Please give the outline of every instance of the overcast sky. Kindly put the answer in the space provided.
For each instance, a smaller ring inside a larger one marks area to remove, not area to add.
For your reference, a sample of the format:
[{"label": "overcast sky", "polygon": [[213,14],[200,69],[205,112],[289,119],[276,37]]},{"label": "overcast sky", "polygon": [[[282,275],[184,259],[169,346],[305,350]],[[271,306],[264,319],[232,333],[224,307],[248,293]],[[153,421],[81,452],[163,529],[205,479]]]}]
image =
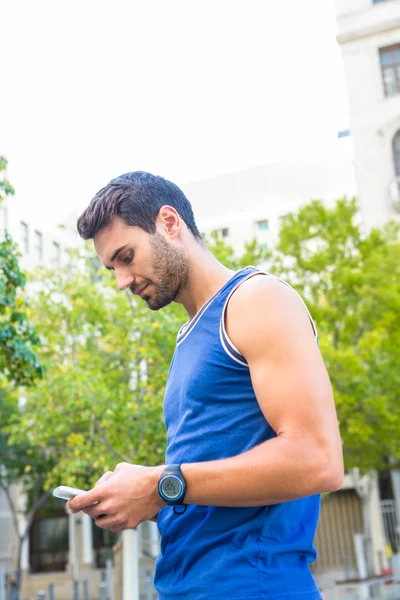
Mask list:
[{"label": "overcast sky", "polygon": [[1,68],[0,103],[0,153],[9,159],[9,176],[17,192],[17,201],[29,216],[40,214],[45,224],[60,221],[65,214],[84,208],[95,192],[111,178],[127,171],[141,169],[160,174],[179,184],[284,158],[329,155],[338,151],[337,133],[348,111],[342,61],[336,39],[334,0],[200,0],[127,1],[123,0],[0,0],[0,46]]}]

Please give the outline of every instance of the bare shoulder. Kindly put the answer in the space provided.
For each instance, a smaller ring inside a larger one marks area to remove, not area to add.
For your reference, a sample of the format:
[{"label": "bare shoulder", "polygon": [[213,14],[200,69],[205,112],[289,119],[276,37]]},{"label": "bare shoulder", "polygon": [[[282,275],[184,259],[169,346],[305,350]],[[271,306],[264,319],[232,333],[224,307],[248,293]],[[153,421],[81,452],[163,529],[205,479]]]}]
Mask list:
[{"label": "bare shoulder", "polygon": [[315,347],[315,336],[306,307],[297,293],[290,287],[275,277],[262,275],[256,275],[243,282],[232,295],[228,304],[225,319],[225,324],[228,335],[233,343],[245,357],[253,350],[258,351],[273,342],[274,347],[277,347],[279,339],[293,339],[301,337],[303,345],[307,340]]}]

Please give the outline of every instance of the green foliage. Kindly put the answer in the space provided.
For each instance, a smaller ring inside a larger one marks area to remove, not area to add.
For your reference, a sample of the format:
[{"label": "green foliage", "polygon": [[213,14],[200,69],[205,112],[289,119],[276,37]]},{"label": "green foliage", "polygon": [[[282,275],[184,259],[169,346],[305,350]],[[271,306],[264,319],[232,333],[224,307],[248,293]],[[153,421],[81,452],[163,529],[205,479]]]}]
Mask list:
[{"label": "green foliage", "polygon": [[0,445],[0,487],[8,489],[13,483],[18,482],[27,490],[41,493],[44,484],[47,470],[54,464],[54,457],[49,456],[43,448],[33,445],[29,431],[19,436],[18,442],[14,441],[10,435],[9,429],[18,425],[23,408],[18,398],[20,392],[14,386],[3,381],[0,385],[0,412],[1,416]]},{"label": "green foliage", "polygon": [[[34,274],[37,290],[32,301],[32,317],[41,340],[40,359],[46,370],[46,376],[26,393],[27,399],[24,411],[11,431],[13,444],[29,433],[32,443],[42,448],[54,459],[54,465],[48,472],[46,485],[55,486],[61,482],[86,487],[94,483],[103,472],[114,468],[117,463],[125,460],[139,464],[161,464],[164,459],[166,441],[162,407],[165,384],[178,330],[187,317],[183,308],[175,303],[158,312],[151,312],[145,303],[134,298],[130,292],[120,292],[117,288],[113,275],[101,268],[90,245],[85,251],[72,253],[69,268],[56,273],[42,270]],[[219,258],[227,259],[227,266],[237,265],[238,261],[230,249],[223,245],[219,249]],[[252,256],[250,248],[247,255],[254,261],[260,255],[253,245],[255,251]]]},{"label": "green foliage", "polygon": [[19,385],[30,385],[38,377],[42,375],[43,371],[34,348],[39,341],[28,319],[29,315],[29,310],[21,294],[25,286],[25,278],[19,267],[18,258],[19,254],[15,245],[7,232],[0,244],[0,371],[7,379],[12,380]]},{"label": "green foliage", "polygon": [[[36,292],[31,302],[33,323],[41,341],[39,357],[47,375],[26,391],[26,407],[10,430],[12,445],[27,440],[52,461],[46,463],[46,487],[62,483],[86,487],[93,484],[103,471],[113,469],[116,463],[124,460],[141,464],[159,464],[163,461],[166,441],[162,412],[164,388],[178,330],[187,317],[183,307],[174,304],[161,311],[153,312],[129,293],[118,291],[113,276],[101,267],[90,246],[83,251],[72,253],[69,268],[56,273],[44,270],[35,274]],[[306,300],[319,328],[321,349],[333,384],[344,446],[346,467],[358,466],[365,470],[386,465],[388,456],[400,461],[399,432],[400,416],[397,401],[400,330],[398,317],[400,306],[399,271],[399,228],[392,224],[364,235],[357,223],[357,203],[342,199],[332,209],[314,201],[288,217],[282,225],[281,235],[273,254],[251,241],[239,258],[224,241],[213,237],[208,242],[210,249],[226,266],[236,269],[249,264],[272,263],[271,269],[294,285]]]},{"label": "green foliage", "polygon": [[[16,192],[8,180],[4,176],[0,181],[0,204],[8,195],[12,195]],[[7,167],[7,161],[4,157],[0,156],[0,173],[5,172]]]},{"label": "green foliage", "polygon": [[[0,375],[19,385],[30,385],[38,377],[42,376],[42,368],[39,363],[34,348],[38,341],[33,329],[30,325],[28,319],[29,313],[25,302],[22,296],[22,292],[25,286],[25,278],[19,267],[19,254],[15,245],[7,232],[0,241]],[[7,180],[3,179],[0,183],[0,203],[7,195],[15,193]],[[7,161],[0,156],[0,172],[6,169]]]},{"label": "green foliage", "polygon": [[[22,543],[28,532],[34,513],[46,496],[43,490],[47,471],[52,467],[54,458],[48,455],[44,449],[36,445],[31,439],[29,429],[21,433],[18,440],[13,440],[10,428],[17,428],[22,412],[20,404],[22,390],[17,386],[28,386],[43,375],[43,369],[38,360],[35,348],[39,340],[29,322],[29,309],[24,298],[25,278],[19,266],[19,254],[16,246],[7,232],[0,232],[0,363],[0,488],[8,500],[17,537],[19,541],[16,565],[16,583],[18,595],[21,578],[21,553]],[[12,485],[18,482],[27,491],[29,498],[26,508],[27,523],[25,530],[21,532],[17,517],[18,509],[11,492]],[[14,190],[4,175],[7,165],[7,160],[0,156],[0,196],[0,203],[13,194]]]},{"label": "green foliage", "polygon": [[400,247],[399,226],[389,222],[382,230],[374,229],[364,235],[358,223],[356,200],[341,199],[332,209],[317,201],[312,202],[287,218],[281,229],[279,242],[275,251],[273,271],[290,281],[305,299],[318,325],[321,348],[333,385],[343,441],[346,467],[357,466],[365,470],[385,467],[389,455],[395,462],[400,463],[400,411],[398,397],[400,386],[399,358],[400,336],[400,261]]},{"label": "green foliage", "polygon": [[[18,427],[19,420],[22,412],[18,401],[19,391],[11,384],[0,378],[0,412],[1,416],[0,439],[0,491],[8,502],[14,527],[14,532],[18,541],[15,564],[15,574],[16,598],[20,599],[20,589],[22,573],[21,566],[22,546],[29,532],[35,513],[49,495],[49,491],[44,490],[46,475],[53,465],[55,459],[44,449],[34,445],[28,431],[21,433],[18,440],[13,440],[10,434],[10,428]],[[20,504],[20,497],[12,492],[13,486],[17,482],[26,493],[26,501],[22,507]],[[20,513],[24,514],[26,520],[23,526],[17,518]]]},{"label": "green foliage", "polygon": [[254,266],[265,264],[267,260],[271,258],[271,251],[260,246],[255,238],[251,241],[246,243],[244,251],[240,256],[236,256],[232,247],[226,243],[224,239],[219,238],[215,232],[212,232],[210,238],[206,240],[206,245],[218,260],[226,266],[232,269],[237,270],[250,265],[256,265]]},{"label": "green foliage", "polygon": [[[19,254],[16,246],[7,232],[0,232],[2,236],[0,240],[0,413],[1,417],[0,432],[0,488],[8,501],[17,538],[19,540],[16,564],[16,586],[18,598],[21,578],[21,550],[23,541],[27,534],[35,511],[43,501],[47,494],[43,489],[47,471],[52,468],[54,457],[48,455],[45,449],[37,446],[31,437],[29,429],[20,433],[18,440],[13,440],[11,430],[17,428],[23,411],[20,406],[22,390],[17,386],[28,386],[43,375],[43,369],[38,360],[35,348],[39,341],[29,321],[29,310],[23,295],[25,284],[25,277],[19,266]],[[27,491],[29,499],[25,508],[27,523],[24,531],[20,531],[18,516],[19,508],[11,491],[12,485],[18,482]],[[4,175],[7,165],[7,160],[0,156],[0,174],[4,174],[0,182],[0,203],[13,194],[14,190]]]},{"label": "green foliage", "polygon": [[71,255],[71,263],[67,271],[55,273],[43,270],[35,277],[41,288],[32,303],[35,324],[42,341],[40,358],[46,368],[46,377],[27,393],[27,403],[22,418],[14,432],[17,440],[23,431],[33,430],[36,443],[57,457],[57,465],[48,475],[48,484],[55,485],[63,482],[87,486],[94,482],[104,470],[113,469],[117,462],[128,460],[138,463],[161,463],[164,450],[164,428],[161,408],[166,369],[173,352],[177,324],[183,316],[177,305],[168,311],[154,314],[142,302],[137,303],[131,294],[119,292],[109,272],[98,270],[98,262],[91,253]]}]

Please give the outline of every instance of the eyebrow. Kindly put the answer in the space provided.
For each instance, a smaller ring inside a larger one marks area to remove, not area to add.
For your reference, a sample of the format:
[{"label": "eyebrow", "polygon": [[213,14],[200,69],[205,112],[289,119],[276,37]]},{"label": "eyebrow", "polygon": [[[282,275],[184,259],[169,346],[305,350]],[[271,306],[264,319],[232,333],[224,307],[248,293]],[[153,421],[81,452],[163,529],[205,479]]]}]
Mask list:
[{"label": "eyebrow", "polygon": [[[113,254],[110,260],[111,263],[114,262],[114,261],[122,250],[124,250],[128,245],[129,244],[125,244],[125,245],[117,249]],[[114,268],[107,266],[105,267],[109,270],[111,270]]]}]

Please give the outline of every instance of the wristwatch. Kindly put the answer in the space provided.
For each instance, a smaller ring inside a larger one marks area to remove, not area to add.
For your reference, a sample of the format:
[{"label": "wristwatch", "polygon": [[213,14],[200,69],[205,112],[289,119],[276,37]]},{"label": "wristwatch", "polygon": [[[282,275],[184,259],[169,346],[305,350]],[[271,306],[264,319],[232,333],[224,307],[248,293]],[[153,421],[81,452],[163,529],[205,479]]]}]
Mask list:
[{"label": "wristwatch", "polygon": [[180,469],[180,465],[171,464],[173,465],[167,465],[160,477],[158,485],[158,490],[161,497],[168,505],[174,506],[174,512],[179,513],[184,512],[186,507],[182,506],[186,490],[186,483]]}]

